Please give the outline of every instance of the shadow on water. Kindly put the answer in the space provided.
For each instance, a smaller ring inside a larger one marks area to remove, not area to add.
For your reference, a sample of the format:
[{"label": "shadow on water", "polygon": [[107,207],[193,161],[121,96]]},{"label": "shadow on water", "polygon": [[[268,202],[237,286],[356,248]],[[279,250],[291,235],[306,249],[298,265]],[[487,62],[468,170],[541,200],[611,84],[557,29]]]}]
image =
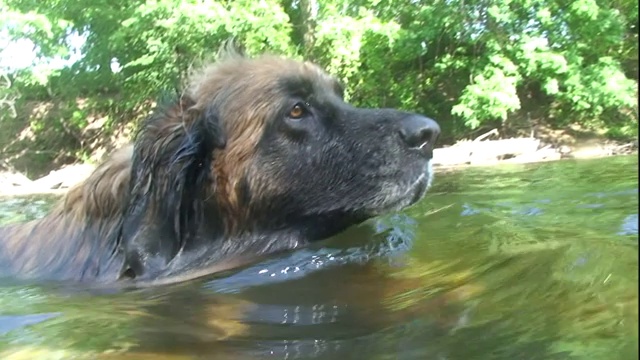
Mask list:
[{"label": "shadow on water", "polygon": [[[141,290],[102,292],[66,286],[5,283],[0,286],[0,358],[5,359],[152,359],[636,359],[638,355],[638,200],[637,157],[615,157],[603,159],[464,169],[438,176],[436,185],[424,201],[402,213],[374,219],[325,242],[226,273],[183,284]],[[0,223],[22,221],[43,216],[52,201],[46,198],[0,200]]]}]

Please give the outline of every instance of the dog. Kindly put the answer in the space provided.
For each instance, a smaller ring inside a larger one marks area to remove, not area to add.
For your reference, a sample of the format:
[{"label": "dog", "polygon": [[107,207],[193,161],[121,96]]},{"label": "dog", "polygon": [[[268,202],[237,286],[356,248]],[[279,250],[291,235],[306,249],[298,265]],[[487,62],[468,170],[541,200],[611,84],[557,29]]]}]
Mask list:
[{"label": "dog", "polygon": [[160,101],[153,113],[142,122],[132,144],[116,151],[83,182],[70,190],[48,215],[35,221],[0,228],[0,274],[17,278],[102,283],[133,282],[176,282],[231,268],[256,257],[296,249],[339,233],[351,226],[382,214],[403,209],[415,203],[424,196],[432,181],[431,159],[440,128],[436,121],[420,114],[391,109],[357,108],[345,102],[341,84],[315,64],[267,54],[253,57],[231,52],[192,73],[183,91],[172,99]]}]

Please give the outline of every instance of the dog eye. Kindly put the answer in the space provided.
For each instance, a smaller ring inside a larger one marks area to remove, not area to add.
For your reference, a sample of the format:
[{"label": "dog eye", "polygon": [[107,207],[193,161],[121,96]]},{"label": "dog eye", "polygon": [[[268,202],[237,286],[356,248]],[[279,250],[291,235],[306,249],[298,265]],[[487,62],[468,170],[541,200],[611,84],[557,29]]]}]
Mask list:
[{"label": "dog eye", "polygon": [[302,104],[298,103],[299,104],[294,105],[289,112],[288,116],[293,119],[299,119],[306,115],[307,111],[306,107]]}]

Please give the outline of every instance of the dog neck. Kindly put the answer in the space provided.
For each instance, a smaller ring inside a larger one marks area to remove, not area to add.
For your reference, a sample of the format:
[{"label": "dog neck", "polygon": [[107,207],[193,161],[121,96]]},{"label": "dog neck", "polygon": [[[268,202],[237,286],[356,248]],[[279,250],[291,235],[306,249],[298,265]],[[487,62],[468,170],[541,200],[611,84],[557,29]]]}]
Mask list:
[{"label": "dog neck", "polygon": [[143,212],[136,222],[136,211],[125,212],[126,219],[119,241],[124,257],[120,278],[129,278],[141,281],[209,268],[219,263],[235,262],[236,258],[250,258],[298,248],[310,243],[309,232],[306,226],[281,226],[277,223],[245,222],[231,228],[227,228],[224,212],[220,210],[220,206],[214,203],[209,203],[201,208],[202,212],[197,214],[197,221],[190,224],[197,229],[185,236],[174,230],[173,223],[164,218],[162,214],[156,214],[155,217],[148,218],[149,212]]},{"label": "dog neck", "polygon": [[200,274],[197,276],[203,276],[244,264],[252,263],[266,256],[275,254],[280,252],[293,250],[304,246],[309,243],[297,233],[281,231],[268,234],[243,234],[223,239],[200,238],[196,240],[203,245],[208,242],[208,246],[193,247],[188,250],[184,250],[177,254],[163,270],[150,278],[166,279],[173,278],[182,274]]}]

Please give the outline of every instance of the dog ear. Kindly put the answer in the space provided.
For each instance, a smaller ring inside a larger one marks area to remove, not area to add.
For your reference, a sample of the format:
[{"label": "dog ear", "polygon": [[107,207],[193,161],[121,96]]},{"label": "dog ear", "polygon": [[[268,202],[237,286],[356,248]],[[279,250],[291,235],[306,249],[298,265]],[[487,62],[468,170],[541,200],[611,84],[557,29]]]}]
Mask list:
[{"label": "dog ear", "polygon": [[215,150],[224,148],[226,141],[216,111],[213,107],[202,110],[194,109],[192,99],[183,97],[168,106],[161,106],[142,124],[134,145],[129,198],[123,213],[120,242],[125,255],[125,262],[122,272],[123,276],[139,278],[162,270],[196,233],[202,216],[205,196],[216,185],[210,175]]}]

